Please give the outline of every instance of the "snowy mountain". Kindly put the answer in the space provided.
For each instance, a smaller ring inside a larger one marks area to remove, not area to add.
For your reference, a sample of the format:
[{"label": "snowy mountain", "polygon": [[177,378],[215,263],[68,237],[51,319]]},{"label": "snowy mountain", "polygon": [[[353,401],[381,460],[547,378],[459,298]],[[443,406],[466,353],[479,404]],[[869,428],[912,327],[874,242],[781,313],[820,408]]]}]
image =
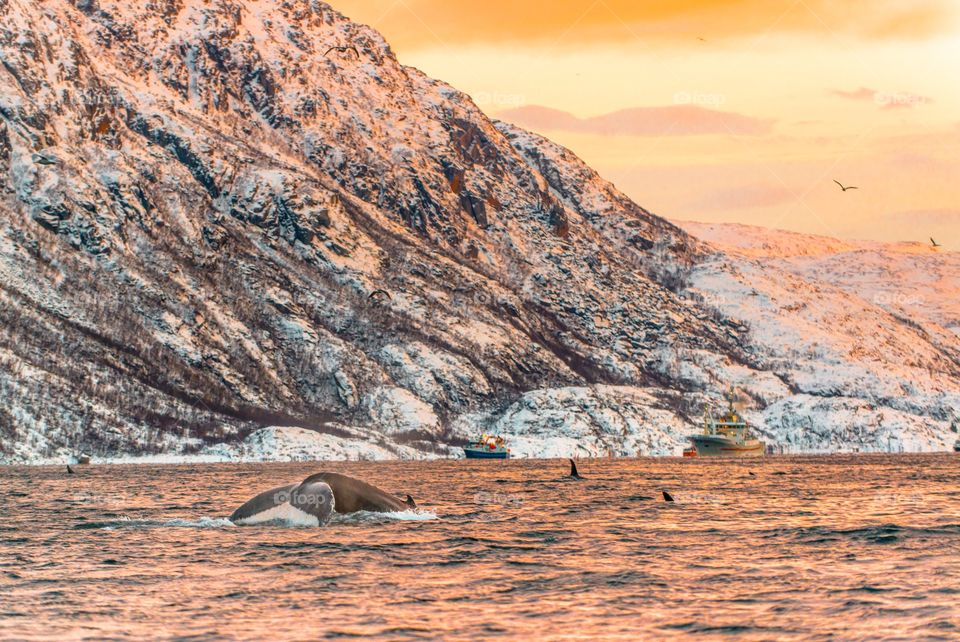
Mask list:
[{"label": "snowy mountain", "polygon": [[946,251],[927,243],[906,242],[893,244],[867,241],[850,242],[825,237],[733,224],[710,224],[682,222],[681,227],[726,253],[765,259],[765,263],[809,280],[829,283],[900,316],[911,318],[917,322],[930,322],[960,335],[960,253]]},{"label": "snowy mountain", "polygon": [[756,353],[795,394],[770,400],[758,419],[782,441],[804,450],[849,448],[884,449],[922,450],[939,448],[939,438],[955,439],[960,411],[956,375],[960,344],[957,340],[960,311],[960,255],[915,244],[856,243],[747,226],[683,223],[684,229],[711,243],[718,254],[696,266],[692,288],[721,311],[749,323]]},{"label": "snowy mountain", "polygon": [[894,312],[769,260],[712,247],[636,205],[568,151],[534,134],[489,119],[462,93],[399,63],[382,36],[315,0],[155,0],[144,4],[104,0],[0,1],[0,461],[46,461],[86,450],[101,458],[143,454],[257,457],[433,457],[486,428],[512,436],[519,454],[677,454],[707,403],[718,403],[731,383],[739,387],[761,432],[789,448],[941,449],[955,439],[949,425],[960,406],[960,340],[942,317]]}]

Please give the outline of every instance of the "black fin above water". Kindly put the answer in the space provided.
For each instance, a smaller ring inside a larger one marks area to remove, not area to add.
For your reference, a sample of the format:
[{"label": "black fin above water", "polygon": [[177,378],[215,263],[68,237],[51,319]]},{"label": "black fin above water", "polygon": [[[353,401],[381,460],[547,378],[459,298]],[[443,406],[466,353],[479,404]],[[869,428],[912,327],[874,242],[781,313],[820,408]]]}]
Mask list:
[{"label": "black fin above water", "polygon": [[666,491],[662,491],[664,501],[670,503],[674,503],[675,501],[671,494],[670,493]]},{"label": "black fin above water", "polygon": [[75,474],[75,472],[69,464],[66,467],[67,473],[73,475],[71,474]]},{"label": "black fin above water", "polygon": [[417,505],[415,501],[412,497],[411,495],[407,494],[406,497],[405,504],[411,508],[416,509]]},{"label": "black fin above water", "polygon": [[574,479],[583,479],[578,472],[576,464],[573,459],[569,459],[570,464],[571,466],[570,477]]}]

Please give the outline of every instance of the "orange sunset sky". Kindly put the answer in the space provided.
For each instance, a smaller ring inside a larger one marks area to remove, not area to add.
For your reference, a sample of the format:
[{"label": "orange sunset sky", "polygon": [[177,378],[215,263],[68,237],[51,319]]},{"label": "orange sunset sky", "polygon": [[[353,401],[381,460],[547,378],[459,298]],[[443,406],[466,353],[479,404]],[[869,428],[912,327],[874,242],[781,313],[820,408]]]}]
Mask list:
[{"label": "orange sunset sky", "polygon": [[[926,241],[930,235],[951,249],[960,250],[960,4],[951,0],[686,0],[679,1],[595,0],[532,2],[521,0],[330,0],[342,13],[379,29],[392,44],[400,60],[469,93],[488,114],[533,129],[570,148],[647,209],[672,219],[747,223],[847,238]],[[861,188],[842,194],[833,180]]]}]

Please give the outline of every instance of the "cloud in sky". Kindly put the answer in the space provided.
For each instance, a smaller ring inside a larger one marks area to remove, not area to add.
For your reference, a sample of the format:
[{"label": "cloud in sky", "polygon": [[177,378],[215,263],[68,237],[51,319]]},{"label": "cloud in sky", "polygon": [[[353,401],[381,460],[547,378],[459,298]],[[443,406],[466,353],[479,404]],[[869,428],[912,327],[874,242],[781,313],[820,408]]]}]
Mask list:
[{"label": "cloud in sky", "polygon": [[936,209],[913,210],[897,212],[893,216],[898,220],[907,223],[917,223],[937,225],[960,225],[960,209],[944,208],[938,208]]},{"label": "cloud in sky", "polygon": [[852,100],[862,100],[873,101],[877,90],[865,87],[860,87],[859,89],[853,90],[845,90],[835,89],[830,91],[829,94]]},{"label": "cloud in sky", "polygon": [[726,188],[708,194],[693,206],[695,209],[711,211],[739,210],[747,208],[768,207],[789,202],[796,199],[795,195],[785,187],[765,184],[749,184],[731,188]]},{"label": "cloud in sky", "polygon": [[699,37],[711,41],[734,37],[750,37],[781,33],[824,33],[874,40],[917,39],[949,31],[958,13],[957,4],[951,0],[918,0],[908,3],[897,0],[873,0],[867,8],[862,2],[831,0],[678,0],[668,2],[639,2],[635,0],[558,0],[549,4],[511,0],[487,0],[483,2],[454,2],[442,0],[340,0],[334,4],[349,15],[382,24],[391,40],[403,47],[459,46],[465,43],[499,43],[511,41],[537,41],[550,46],[578,46],[586,43],[607,44],[631,40],[666,40],[695,41]]},{"label": "cloud in sky", "polygon": [[884,91],[863,87],[854,90],[843,90],[835,89],[828,92],[832,95],[851,100],[872,102],[880,108],[885,110],[908,109],[935,102],[929,97],[906,91]]},{"label": "cloud in sky", "polygon": [[530,129],[543,132],[558,131],[606,136],[682,136],[718,134],[725,135],[758,136],[770,133],[774,121],[755,118],[735,113],[704,108],[697,105],[676,105],[656,107],[638,107],[626,109],[595,117],[581,118],[567,112],[546,107],[531,105],[510,110],[496,114],[499,119]]}]

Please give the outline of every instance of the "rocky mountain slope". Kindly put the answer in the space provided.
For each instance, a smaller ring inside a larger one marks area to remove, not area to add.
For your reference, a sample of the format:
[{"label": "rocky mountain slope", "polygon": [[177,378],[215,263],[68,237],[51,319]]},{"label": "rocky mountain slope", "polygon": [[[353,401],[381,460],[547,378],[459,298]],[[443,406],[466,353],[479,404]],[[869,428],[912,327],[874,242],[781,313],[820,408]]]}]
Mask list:
[{"label": "rocky mountain slope", "polygon": [[711,224],[682,222],[682,228],[726,253],[764,259],[764,264],[792,273],[807,280],[831,283],[898,316],[909,318],[918,323],[932,323],[960,335],[960,253],[947,251],[925,242],[886,243],[867,241],[842,241],[826,237],[734,224]]},{"label": "rocky mountain slope", "polygon": [[[519,454],[676,454],[702,411],[735,383],[767,437],[795,448],[887,448],[893,437],[910,449],[937,449],[952,441],[950,423],[960,392],[960,339],[857,298],[856,323],[847,323],[853,294],[809,283],[777,267],[724,255],[630,201],[569,152],[534,134],[488,119],[463,93],[400,64],[380,35],[315,0],[157,0],[133,4],[108,0],[0,0],[0,460],[32,461],[86,450],[104,458],[124,454],[225,452],[241,443],[248,453],[287,439],[300,454],[311,432],[318,454],[354,452],[361,456],[433,456],[486,427],[512,435]],[[803,283],[784,292],[785,277]]]},{"label": "rocky mountain slope", "polygon": [[[783,442],[808,450],[847,448],[882,448],[910,450],[936,449],[942,435],[951,443],[960,425],[960,399],[957,394],[955,368],[958,358],[957,328],[960,317],[960,255],[912,243],[892,244],[853,242],[745,226],[684,223],[684,228],[710,242],[719,253],[698,265],[692,278],[693,287],[723,312],[748,322],[757,352],[795,394],[777,398],[762,411],[760,420]],[[948,431],[937,434],[945,424]]]}]

